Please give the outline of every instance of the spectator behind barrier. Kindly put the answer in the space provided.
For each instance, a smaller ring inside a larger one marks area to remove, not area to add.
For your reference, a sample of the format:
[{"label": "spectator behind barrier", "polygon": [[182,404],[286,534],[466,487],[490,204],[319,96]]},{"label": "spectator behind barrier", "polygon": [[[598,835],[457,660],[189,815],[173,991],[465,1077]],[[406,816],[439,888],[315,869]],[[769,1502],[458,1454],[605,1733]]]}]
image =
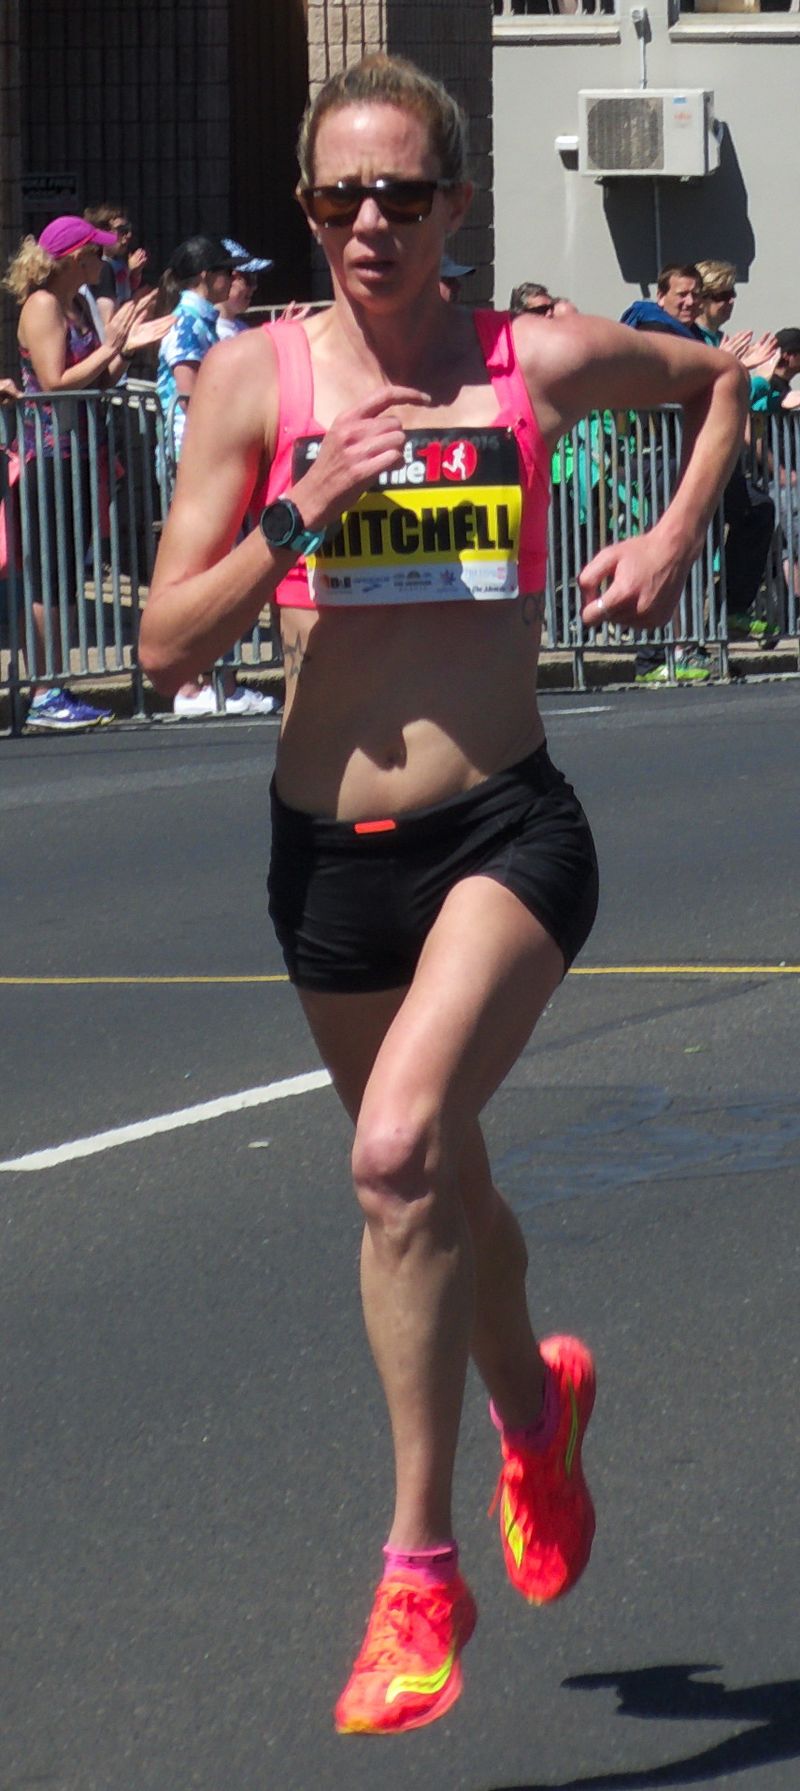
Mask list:
[{"label": "spectator behind barrier", "polygon": [[[172,308],[171,326],[159,349],[156,389],[167,421],[174,463],[180,456],[185,430],[186,416],[201,362],[218,341],[218,305],[229,298],[236,259],[220,238],[200,233],[180,244],[174,251],[161,282],[162,305]],[[184,683],[173,698],[174,714],[186,718],[204,718],[217,713],[217,697],[209,675]],[[276,706],[274,699],[237,684],[229,666],[223,674],[224,707],[227,714],[258,714],[271,712]]]},{"label": "spectator behind barrier", "polygon": [[[727,336],[723,327],[730,319],[736,298],[737,271],[734,265],[726,261],[704,260],[697,264],[702,283],[701,300],[698,323],[704,338],[710,346],[721,348],[731,353],[749,370],[758,368],[764,360],[774,355],[777,347],[774,336],[767,334],[754,341],[752,330],[743,330]],[[751,373],[750,408],[755,408],[754,399],[761,396],[760,388],[765,382]],[[762,404],[759,408],[770,408]]]},{"label": "spectator behind barrier", "polygon": [[[51,220],[37,240],[28,235],[10,262],[3,283],[20,305],[18,336],[24,394],[68,393],[115,384],[137,350],[159,340],[169,325],[149,318],[156,295],[125,303],[111,319],[102,344],[79,288],[98,279],[102,247],[112,247],[116,239],[79,217],[68,215]],[[67,690],[49,687],[42,681],[47,661],[46,639],[59,639],[59,618],[52,613],[61,600],[69,608],[71,625],[81,576],[76,571],[91,505],[88,428],[81,412],[72,430],[61,406],[27,405],[21,450],[26,466],[32,596],[30,610],[33,650],[27,669],[34,686],[26,727],[49,732],[69,732],[99,724],[108,714],[76,700]],[[20,476],[19,461],[8,470],[11,487]],[[59,566],[65,569],[66,589],[60,589]],[[65,477],[65,463],[71,460],[70,477]],[[45,590],[45,568],[50,567]]]},{"label": "spectator behind barrier", "polygon": [[231,279],[230,291],[227,298],[217,302],[218,319],[217,324],[218,339],[223,340],[239,333],[248,327],[245,314],[252,303],[260,273],[274,266],[271,259],[252,256],[244,246],[231,237],[224,237],[222,241],[225,248],[232,257],[235,263]]},{"label": "spectator behind barrier", "polygon": [[105,202],[84,210],[84,218],[98,229],[113,236],[114,245],[104,251],[99,279],[91,290],[103,327],[121,305],[144,290],[143,279],[148,257],[145,248],[132,248],[134,228],[121,206]]},{"label": "spectator behind barrier", "polygon": [[[782,433],[780,463],[775,467],[768,443],[760,442],[762,472],[777,482],[780,520],[784,550],[783,567],[787,588],[792,587],[796,600],[800,595],[800,457],[798,453],[798,433],[796,428]],[[751,377],[753,382],[760,380],[765,396],[751,401],[753,412],[793,411],[800,408],[800,392],[791,390],[791,381],[800,374],[800,329],[789,327],[777,331],[772,339],[775,346],[774,354],[759,365]]]},{"label": "spectator behind barrier", "polygon": [[[775,506],[759,482],[753,479],[748,454],[748,463],[734,470],[724,495],[724,511],[727,528],[725,555],[729,640],[749,639],[765,646],[775,645],[779,636],[755,610],[775,525]],[[699,324],[707,344],[732,353],[749,372],[751,411],[767,412],[780,407],[780,393],[758,370],[767,358],[774,370],[779,349],[774,335],[767,334],[755,341],[749,329],[726,336],[724,326],[730,319],[736,299],[737,270],[731,262],[705,259],[697,264],[702,284]]]},{"label": "spectator behind barrier", "polygon": [[[724,557],[729,629],[735,638],[755,638],[763,644],[774,645],[778,636],[768,634],[767,625],[754,613],[776,522],[773,501],[747,478],[741,463],[733,470],[722,498],[725,529]],[[698,323],[703,301],[703,280],[698,264],[672,264],[662,269],[657,280],[657,303],[638,301],[623,313],[622,321],[638,329],[665,329],[707,342],[708,338]],[[675,677],[680,682],[707,682],[711,675],[711,664],[705,649],[694,642],[675,650]],[[666,655],[661,647],[641,646],[637,651],[635,681],[649,684],[667,681]],[[672,490],[678,478],[677,460],[673,453],[665,464],[663,451],[658,444],[650,458],[644,496],[651,500],[654,476],[660,484],[666,471]],[[721,267],[725,298],[719,306],[729,317],[735,293],[730,284],[731,264],[710,264]]]},{"label": "spectator behind barrier", "polygon": [[[657,275],[657,300],[637,300],[624,311],[620,321],[634,329],[675,335],[695,341],[703,340],[696,322],[700,304],[701,282],[696,265],[692,263],[664,265]],[[652,450],[646,461],[641,498],[649,508],[667,473],[670,491],[676,488],[678,468],[674,451],[666,459],[660,442]],[[674,672],[677,681],[687,683],[707,682],[712,675],[708,655],[696,642],[688,641],[684,647],[676,649]],[[664,648],[640,643],[636,652],[635,677],[637,683],[656,684],[667,681],[668,670]]]},{"label": "spectator behind barrier", "polygon": [[509,301],[509,311],[513,317],[523,313],[547,316],[553,316],[555,301],[546,286],[532,281],[525,281],[512,289]]},{"label": "spectator behind barrier", "polygon": [[620,321],[635,329],[665,332],[702,341],[702,336],[696,322],[700,306],[701,280],[696,264],[672,264],[665,265],[657,277],[657,300],[637,300],[623,312]]},{"label": "spectator behind barrier", "polygon": [[459,303],[461,298],[461,282],[476,271],[475,266],[456,262],[450,255],[443,254],[440,265],[439,289],[440,295],[446,302]]},{"label": "spectator behind barrier", "polygon": [[[776,331],[772,340],[774,347],[774,354],[758,364],[758,372],[768,380],[770,388],[782,408],[791,409],[800,408],[800,393],[791,391],[791,381],[800,374],[800,329],[790,327]],[[754,408],[773,409],[774,405],[754,406]]]}]

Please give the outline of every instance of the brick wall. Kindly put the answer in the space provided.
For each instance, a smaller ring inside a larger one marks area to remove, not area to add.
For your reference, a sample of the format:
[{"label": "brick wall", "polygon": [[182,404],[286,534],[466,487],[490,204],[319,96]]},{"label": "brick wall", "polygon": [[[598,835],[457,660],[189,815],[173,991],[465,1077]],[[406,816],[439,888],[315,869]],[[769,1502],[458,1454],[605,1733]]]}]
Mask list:
[{"label": "brick wall", "polygon": [[492,125],[492,10],[487,0],[308,0],[309,81],[312,97],[329,75],[370,50],[383,48],[407,56],[444,81],[463,106],[469,119],[472,176],[477,187],[468,221],[449,246],[455,258],[477,266],[464,294],[472,302],[490,302],[493,284]]},{"label": "brick wall", "polygon": [[[228,227],[229,161],[228,0],[104,0],[102,7],[86,0],[26,0],[22,12],[22,78],[25,101],[22,122],[22,158],[25,171],[70,172],[77,176],[77,201],[57,208],[81,211],[85,205],[107,199],[126,207],[152,251],[156,273],[173,247],[188,234],[203,228],[217,232]],[[30,208],[24,220],[27,228],[41,229],[47,216]]]},{"label": "brick wall", "polygon": [[[304,80],[296,43],[254,30],[263,9],[276,8],[282,19],[290,0],[102,0],[0,0],[0,244],[3,266],[24,229],[39,231],[53,212],[21,201],[19,173],[74,176],[74,196],[54,208],[81,211],[86,204],[109,198],[128,209],[152,254],[151,270],[157,275],[176,242],[197,229],[237,229],[259,249],[276,256],[276,298],[303,290],[303,239],[284,219],[295,172],[269,152],[270,133],[293,139]],[[307,0],[309,73],[312,93],[332,71],[370,48],[382,47],[411,56],[450,85],[468,112],[476,197],[469,221],[450,246],[458,258],[479,265],[464,295],[475,302],[490,297],[492,258],[491,5],[478,0]],[[15,307],[0,301],[0,371],[16,371]],[[284,210],[263,202],[277,173],[286,189]],[[265,59],[286,103],[280,113],[263,74]],[[294,35],[303,46],[301,0],[291,0],[300,20]],[[257,72],[242,78],[243,55]]]}]

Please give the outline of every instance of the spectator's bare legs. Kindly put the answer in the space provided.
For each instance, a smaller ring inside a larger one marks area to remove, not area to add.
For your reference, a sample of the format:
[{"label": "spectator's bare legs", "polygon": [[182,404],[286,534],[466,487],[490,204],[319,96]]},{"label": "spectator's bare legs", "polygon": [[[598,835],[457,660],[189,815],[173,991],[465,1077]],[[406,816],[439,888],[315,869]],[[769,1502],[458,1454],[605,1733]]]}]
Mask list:
[{"label": "spectator's bare legs", "polygon": [[[33,696],[46,694],[48,687],[40,682],[46,665],[45,606],[41,601],[31,603],[31,612],[33,631],[33,650],[32,663],[28,663],[29,658],[27,651],[23,651],[23,660],[32,682],[32,692]],[[54,620],[57,627],[57,616]]]}]

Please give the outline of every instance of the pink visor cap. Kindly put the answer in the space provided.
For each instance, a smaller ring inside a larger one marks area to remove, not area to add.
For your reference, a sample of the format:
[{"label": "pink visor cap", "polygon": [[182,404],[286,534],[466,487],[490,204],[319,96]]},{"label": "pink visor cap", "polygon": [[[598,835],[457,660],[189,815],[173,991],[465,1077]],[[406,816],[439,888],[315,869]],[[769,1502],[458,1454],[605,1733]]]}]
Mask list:
[{"label": "pink visor cap", "polygon": [[52,220],[43,230],[38,239],[39,245],[55,258],[63,257],[89,244],[110,248],[117,245],[117,233],[100,230],[84,219],[74,215],[63,215]]}]

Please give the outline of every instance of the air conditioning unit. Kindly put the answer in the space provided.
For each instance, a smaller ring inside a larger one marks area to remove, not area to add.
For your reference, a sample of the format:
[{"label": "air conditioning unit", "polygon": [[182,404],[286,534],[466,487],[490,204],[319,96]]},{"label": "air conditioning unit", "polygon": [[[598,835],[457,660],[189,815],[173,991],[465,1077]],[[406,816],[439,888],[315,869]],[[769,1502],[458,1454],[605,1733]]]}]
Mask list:
[{"label": "air conditioning unit", "polygon": [[682,178],[705,176],[719,165],[719,137],[713,110],[714,95],[711,91],[694,89],[632,89],[626,90],[584,90],[579,92],[578,172],[596,178],[648,176]]}]

